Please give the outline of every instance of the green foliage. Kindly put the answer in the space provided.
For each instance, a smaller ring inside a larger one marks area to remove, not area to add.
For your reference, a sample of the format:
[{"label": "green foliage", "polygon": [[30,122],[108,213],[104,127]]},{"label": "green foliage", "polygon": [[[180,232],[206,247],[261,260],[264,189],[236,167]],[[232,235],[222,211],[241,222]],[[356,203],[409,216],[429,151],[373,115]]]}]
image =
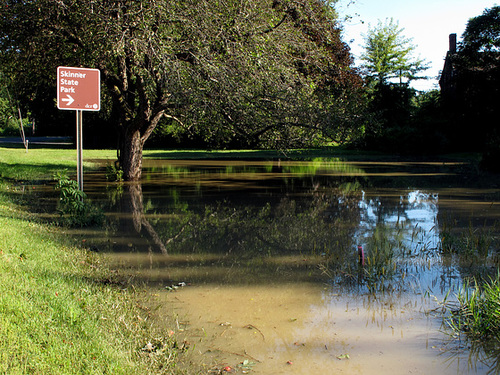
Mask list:
[{"label": "green foliage", "polygon": [[89,202],[85,193],[79,189],[77,181],[68,179],[67,172],[65,169],[55,174],[53,179],[57,181],[55,189],[61,192],[58,206],[58,210],[61,216],[63,223],[70,226],[79,226],[81,227],[94,225],[99,226],[103,224],[104,218],[103,213]]},{"label": "green foliage", "polygon": [[417,74],[429,68],[424,60],[411,56],[417,48],[411,44],[412,40],[403,36],[404,28],[400,28],[398,23],[392,19],[386,19],[384,24],[379,20],[377,26],[369,28],[368,33],[365,37],[365,51],[362,55],[361,58],[364,63],[365,74],[371,79],[383,84],[396,77],[401,82],[404,78],[407,82],[417,79],[425,79]]},{"label": "green foliage", "polygon": [[20,120],[24,128],[28,123],[28,119],[23,119],[19,120],[18,110],[13,101],[9,89],[11,83],[0,70],[0,136],[18,136],[20,133]]},{"label": "green foliage", "polygon": [[12,109],[8,100],[0,96],[0,136],[10,136],[19,134],[19,125],[15,118],[12,115]]},{"label": "green foliage", "polygon": [[447,118],[443,111],[440,92],[436,90],[425,92],[419,92],[405,84],[384,84],[376,83],[370,93],[370,109],[372,113],[375,125],[369,128],[365,134],[365,141],[370,149],[391,152],[418,155],[432,153],[444,153],[449,147],[449,141],[446,137],[444,129],[447,122]]},{"label": "green foliage", "polygon": [[416,90],[410,87],[410,81],[418,79],[427,79],[419,74],[428,68],[427,63],[422,59],[413,57],[416,47],[403,35],[404,29],[399,27],[398,23],[391,19],[384,22],[379,21],[376,27],[369,29],[368,34],[365,38],[365,50],[362,56],[364,72],[368,80],[368,89],[369,110],[372,116],[372,125],[365,130],[365,142],[369,148],[393,152],[420,153],[424,150],[432,149],[434,141],[430,148],[425,145],[434,138],[428,136],[426,123],[416,120],[420,109]]},{"label": "green foliage", "polygon": [[360,92],[361,82],[348,47],[342,40],[332,3],[319,0],[258,2],[225,1],[223,5],[215,1],[124,2],[118,8],[114,2],[91,2],[83,0],[64,2],[39,0],[30,2],[11,2],[0,20],[0,62],[14,78],[17,85],[31,104],[43,102],[39,96],[53,98],[53,91],[49,90],[55,67],[59,65],[96,67],[102,71],[103,93],[109,119],[117,123],[120,165],[127,180],[139,179],[143,145],[164,118],[163,129],[170,135],[216,147],[244,146],[281,148],[321,144],[327,141],[345,142],[359,137],[364,110],[363,96]]},{"label": "green foliage", "polygon": [[106,179],[109,181],[113,181],[122,182],[123,180],[123,171],[121,168],[117,167],[115,163],[111,164],[106,165]]},{"label": "green foliage", "polygon": [[465,332],[472,340],[482,340],[491,339],[495,340],[497,346],[500,344],[500,281],[498,277],[484,282],[478,282],[475,278],[472,282],[467,281],[457,295],[458,307],[452,310],[452,314],[447,320],[448,325],[458,332]]},{"label": "green foliage", "polygon": [[365,135],[365,141],[370,149],[383,150],[389,152],[396,152],[409,151],[415,133],[410,127],[410,123],[414,109],[414,99],[416,94],[415,90],[404,84],[403,85],[390,83],[377,82],[372,87],[370,94],[370,110],[373,116],[375,125],[368,129]]},{"label": "green foliage", "polygon": [[485,9],[482,15],[469,19],[465,31],[462,36],[463,40],[461,44],[462,51],[468,54],[474,54],[486,52],[500,52],[500,6],[497,5],[490,8]]}]

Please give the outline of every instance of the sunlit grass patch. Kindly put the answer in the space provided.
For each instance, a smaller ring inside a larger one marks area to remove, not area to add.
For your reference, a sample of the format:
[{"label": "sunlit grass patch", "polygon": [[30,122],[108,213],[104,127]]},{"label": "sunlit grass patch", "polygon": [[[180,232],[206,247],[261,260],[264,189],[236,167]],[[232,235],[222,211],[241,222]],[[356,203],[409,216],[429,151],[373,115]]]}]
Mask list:
[{"label": "sunlit grass patch", "polygon": [[[61,229],[20,218],[17,210],[9,209],[14,205],[0,194],[0,373],[11,374],[103,374],[174,373],[174,362],[176,355],[174,338],[168,329],[164,333],[156,328],[144,299],[146,294],[136,290],[123,282],[118,274],[106,266],[103,256],[70,244]],[[147,347],[148,342],[163,343],[152,348]]]},{"label": "sunlit grass patch", "polygon": [[[27,153],[24,149],[12,148],[4,148],[0,147],[0,178],[6,178],[14,180],[26,180],[51,179],[54,174],[63,169],[67,169],[76,173],[76,167],[77,159],[76,150],[66,149],[30,149]],[[92,159],[107,159],[112,160],[116,159],[116,151],[112,150],[83,150],[85,168],[93,167]]]}]

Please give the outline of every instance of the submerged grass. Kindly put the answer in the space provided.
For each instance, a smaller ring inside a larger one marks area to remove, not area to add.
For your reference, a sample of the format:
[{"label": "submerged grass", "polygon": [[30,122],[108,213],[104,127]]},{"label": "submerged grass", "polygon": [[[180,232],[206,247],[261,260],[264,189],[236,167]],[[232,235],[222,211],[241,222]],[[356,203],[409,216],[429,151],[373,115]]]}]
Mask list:
[{"label": "submerged grass", "polygon": [[499,224],[498,222],[491,226],[476,227],[470,223],[468,227],[457,232],[455,226],[451,226],[445,222],[441,230],[441,245],[443,254],[457,254],[463,257],[476,257],[480,256],[484,257],[488,255],[491,248],[495,243],[495,233],[497,233],[499,228]]}]

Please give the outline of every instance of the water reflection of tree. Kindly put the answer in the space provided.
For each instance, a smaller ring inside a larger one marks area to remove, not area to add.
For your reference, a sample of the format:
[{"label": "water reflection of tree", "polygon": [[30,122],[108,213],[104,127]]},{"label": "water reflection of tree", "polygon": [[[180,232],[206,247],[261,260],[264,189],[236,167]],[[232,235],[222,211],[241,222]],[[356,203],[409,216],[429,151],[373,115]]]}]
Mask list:
[{"label": "water reflection of tree", "polygon": [[123,251],[123,246],[132,247],[137,251],[145,250],[150,251],[154,248],[158,251],[166,254],[167,250],[163,242],[153,226],[148,220],[145,215],[143,200],[142,185],[131,183],[126,186],[117,203],[120,212],[115,223],[115,229],[117,233],[115,250]]},{"label": "water reflection of tree", "polygon": [[[358,202],[361,194],[359,190],[324,186],[316,181],[312,181],[312,188],[300,195],[286,194],[278,198],[267,196],[254,200],[214,200],[210,202],[201,202],[180,198],[178,193],[169,191],[170,200],[157,200],[153,195],[143,198],[141,185],[128,185],[115,204],[115,209],[120,212],[111,227],[116,241],[125,245],[125,251],[148,253],[152,251],[171,254],[195,254],[216,256],[218,261],[237,267],[268,263],[276,257],[293,257],[300,260],[301,266],[306,264],[303,260],[315,259],[307,272],[313,276],[321,275],[321,268],[317,265],[326,262],[337,262],[341,268],[347,262],[351,267],[356,265],[357,257],[356,248],[352,241],[356,225],[360,220]],[[121,249],[118,243],[115,249]]]},{"label": "water reflection of tree", "polygon": [[173,252],[186,253],[238,254],[247,257],[266,254],[270,256],[285,255],[329,255],[339,251],[343,251],[351,245],[350,240],[353,229],[351,223],[359,222],[359,210],[349,208],[346,202],[339,204],[339,195],[330,191],[310,195],[299,198],[284,197],[276,201],[262,200],[251,205],[224,200],[200,207],[192,207],[179,213],[178,217],[167,222],[158,223],[160,233],[166,238],[171,237],[189,222],[189,226],[185,233],[169,245]]},{"label": "water reflection of tree", "polygon": [[[281,186],[278,194],[264,194],[251,200],[243,193],[224,199],[194,200],[172,187],[160,194],[148,194],[145,203],[141,185],[126,185],[126,189],[117,203],[119,214],[115,224],[116,236],[130,246],[127,250],[164,253],[209,255],[218,257],[219,261],[237,267],[256,263],[259,259],[290,256],[308,258],[317,257],[317,261],[310,271],[316,275],[323,273],[322,278],[358,288],[361,283],[368,291],[403,290],[416,280],[433,290],[438,287],[442,294],[457,282],[452,281],[470,274],[458,267],[431,268],[431,264],[441,263],[443,254],[438,221],[438,196],[418,191],[402,191],[400,196],[375,195],[370,199],[365,197],[356,181],[343,181],[330,184],[321,179],[308,177],[302,180],[300,187]],[[365,268],[358,267],[356,247],[360,242],[366,246],[367,256]]]}]

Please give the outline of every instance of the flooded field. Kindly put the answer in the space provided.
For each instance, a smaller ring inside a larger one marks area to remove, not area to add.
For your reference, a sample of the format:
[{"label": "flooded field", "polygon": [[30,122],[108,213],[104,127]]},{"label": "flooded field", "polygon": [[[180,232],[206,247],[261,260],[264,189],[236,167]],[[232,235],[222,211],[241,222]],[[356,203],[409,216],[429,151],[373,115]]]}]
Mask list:
[{"label": "flooded field", "polygon": [[375,162],[318,159],[313,161],[182,161],[146,160],[142,184],[106,183],[102,173],[85,176],[85,189],[90,198],[104,208],[108,224],[105,232],[79,232],[93,249],[107,254],[121,273],[147,282],[161,303],[164,315],[176,317],[169,327],[177,333],[188,349],[181,360],[200,366],[205,373],[308,374],[403,374],[430,374],[497,373],[497,358],[462,338],[453,337],[442,323],[442,303],[447,297],[451,300],[465,279],[473,276],[496,275],[498,268],[500,193],[498,182],[465,173],[467,165],[456,161],[408,162],[395,161]]}]

